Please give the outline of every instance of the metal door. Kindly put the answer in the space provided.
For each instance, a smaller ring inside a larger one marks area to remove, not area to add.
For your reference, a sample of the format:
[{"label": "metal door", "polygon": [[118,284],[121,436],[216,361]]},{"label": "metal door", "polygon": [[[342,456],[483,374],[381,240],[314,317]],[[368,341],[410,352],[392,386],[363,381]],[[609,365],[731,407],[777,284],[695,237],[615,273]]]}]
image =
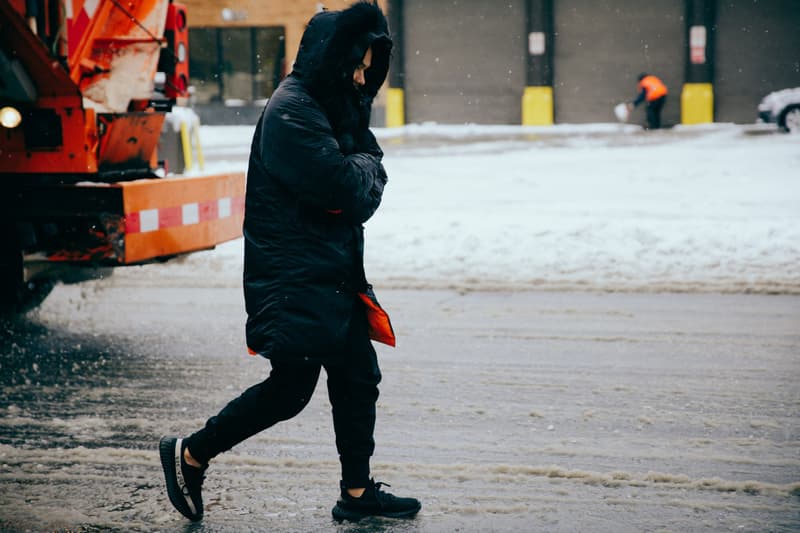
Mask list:
[{"label": "metal door", "polygon": [[796,0],[761,0],[755,4],[752,0],[727,0],[718,3],[716,45],[715,122],[753,123],[757,117],[757,106],[761,98],[771,91],[800,86],[800,2]]},{"label": "metal door", "polygon": [[445,2],[422,0],[406,0],[404,4],[406,120],[410,124],[431,121],[446,124],[480,123],[485,124],[519,124],[521,119],[521,98],[525,83],[526,54],[525,19],[525,2],[521,0],[506,0],[502,2],[489,2],[482,0],[456,0]]},{"label": "metal door", "polygon": [[[666,125],[680,123],[680,98],[684,69],[684,0],[615,0],[556,0],[554,4],[554,102],[555,122],[563,123],[616,122],[612,107],[621,102],[631,100],[636,96],[637,76],[640,72],[651,73],[661,78],[670,90],[662,116],[662,122]],[[646,123],[643,109],[632,114],[631,122]]]}]

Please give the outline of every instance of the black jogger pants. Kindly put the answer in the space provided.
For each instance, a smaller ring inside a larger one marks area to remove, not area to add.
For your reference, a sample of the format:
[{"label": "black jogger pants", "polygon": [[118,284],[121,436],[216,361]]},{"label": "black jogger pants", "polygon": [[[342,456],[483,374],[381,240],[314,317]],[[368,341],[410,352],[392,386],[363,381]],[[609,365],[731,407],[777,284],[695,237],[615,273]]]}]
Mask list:
[{"label": "black jogger pants", "polygon": [[327,382],[337,446],[342,468],[342,479],[347,487],[365,487],[370,479],[369,460],[374,450],[375,408],[381,376],[375,351],[368,336],[366,317],[361,305],[357,304],[352,320],[344,353],[332,354],[331,363],[283,362],[271,361],[272,369],[267,379],[251,387],[224,407],[217,415],[210,418],[203,429],[191,435],[186,442],[192,456],[203,463],[250,437],[281,421],[291,419],[303,410],[311,398],[324,365],[328,378]]}]

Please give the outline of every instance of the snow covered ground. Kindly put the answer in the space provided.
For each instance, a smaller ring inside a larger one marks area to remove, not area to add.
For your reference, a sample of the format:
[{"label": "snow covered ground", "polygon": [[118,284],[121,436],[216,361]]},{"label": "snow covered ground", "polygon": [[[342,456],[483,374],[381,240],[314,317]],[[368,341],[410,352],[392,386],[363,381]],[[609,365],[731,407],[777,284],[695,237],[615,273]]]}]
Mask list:
[{"label": "snow covered ground", "polygon": [[[753,126],[709,125],[650,132],[629,125],[597,124],[552,127],[412,125],[397,129],[375,130],[385,151],[389,182],[381,209],[367,224],[366,266],[372,283],[392,288],[531,289],[800,293],[800,138]],[[252,127],[202,127],[201,137],[207,163],[204,172],[246,170]],[[243,247],[240,239],[171,266],[168,273],[191,284],[196,277],[208,281],[209,270],[221,274],[211,283],[239,283]],[[154,275],[165,276],[163,266]]]}]

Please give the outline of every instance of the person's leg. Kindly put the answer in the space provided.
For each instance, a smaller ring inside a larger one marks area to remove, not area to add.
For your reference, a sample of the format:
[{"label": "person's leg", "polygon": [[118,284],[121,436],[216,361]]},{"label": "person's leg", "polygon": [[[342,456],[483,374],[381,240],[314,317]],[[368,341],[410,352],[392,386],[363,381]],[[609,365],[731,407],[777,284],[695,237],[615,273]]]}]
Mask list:
[{"label": "person's leg", "polygon": [[341,463],[343,484],[349,488],[364,488],[370,483],[369,461],[374,451],[374,441],[373,437],[376,415],[375,407],[379,393],[378,388],[381,378],[376,354],[368,335],[366,318],[362,305],[357,305],[354,311],[345,352],[335,363],[325,365],[328,376],[328,391],[332,409],[337,448]]},{"label": "person's leg", "polygon": [[272,362],[272,371],[266,380],[249,388],[237,398],[228,403],[216,416],[211,417],[203,428],[186,439],[186,446],[191,457],[199,463],[204,464],[217,455],[229,449],[253,435],[281,421],[290,419],[302,411],[309,401],[315,388],[321,368],[319,364],[300,364]]},{"label": "person's leg", "polygon": [[661,126],[661,113],[665,102],[666,96],[663,96],[649,103],[647,107],[647,115],[648,125],[650,129],[659,129]]},{"label": "person's leg", "polygon": [[411,518],[421,510],[421,504],[416,498],[398,497],[382,490],[383,483],[371,479],[369,462],[374,450],[375,405],[378,397],[378,387],[381,377],[376,354],[368,334],[366,316],[363,306],[358,305],[353,315],[346,350],[341,364],[327,364],[329,398],[332,405],[337,449],[340,456],[342,475],[340,486],[340,497],[332,510],[332,517],[338,521],[349,520],[356,521],[368,516],[381,516],[397,518]]},{"label": "person's leg", "polygon": [[654,102],[649,102],[646,107],[646,115],[647,125],[648,129],[656,129],[657,127],[656,110]]},{"label": "person's leg", "polygon": [[209,460],[256,433],[273,425],[279,421],[289,419],[301,411],[309,401],[319,376],[321,365],[273,363],[270,375],[265,381],[250,388],[231,402],[216,416],[209,419],[205,427],[188,438],[164,437],[159,441],[159,451],[169,499],[172,504],[181,514],[194,521],[202,519],[203,511],[202,486]]}]

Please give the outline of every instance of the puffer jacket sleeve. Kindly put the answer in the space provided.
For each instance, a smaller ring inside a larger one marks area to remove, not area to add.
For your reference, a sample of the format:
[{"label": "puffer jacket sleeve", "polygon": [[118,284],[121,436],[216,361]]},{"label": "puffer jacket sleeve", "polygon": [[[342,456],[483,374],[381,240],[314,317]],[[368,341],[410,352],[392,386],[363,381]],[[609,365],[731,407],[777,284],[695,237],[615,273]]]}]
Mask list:
[{"label": "puffer jacket sleeve", "polygon": [[336,212],[355,223],[363,223],[372,216],[380,204],[387,177],[381,162],[382,154],[379,149],[344,155],[341,151],[332,129],[323,111],[310,97],[296,86],[293,91],[286,91],[269,105],[263,117],[263,129],[259,145],[261,163],[265,169],[294,194],[300,203],[314,209]]}]

